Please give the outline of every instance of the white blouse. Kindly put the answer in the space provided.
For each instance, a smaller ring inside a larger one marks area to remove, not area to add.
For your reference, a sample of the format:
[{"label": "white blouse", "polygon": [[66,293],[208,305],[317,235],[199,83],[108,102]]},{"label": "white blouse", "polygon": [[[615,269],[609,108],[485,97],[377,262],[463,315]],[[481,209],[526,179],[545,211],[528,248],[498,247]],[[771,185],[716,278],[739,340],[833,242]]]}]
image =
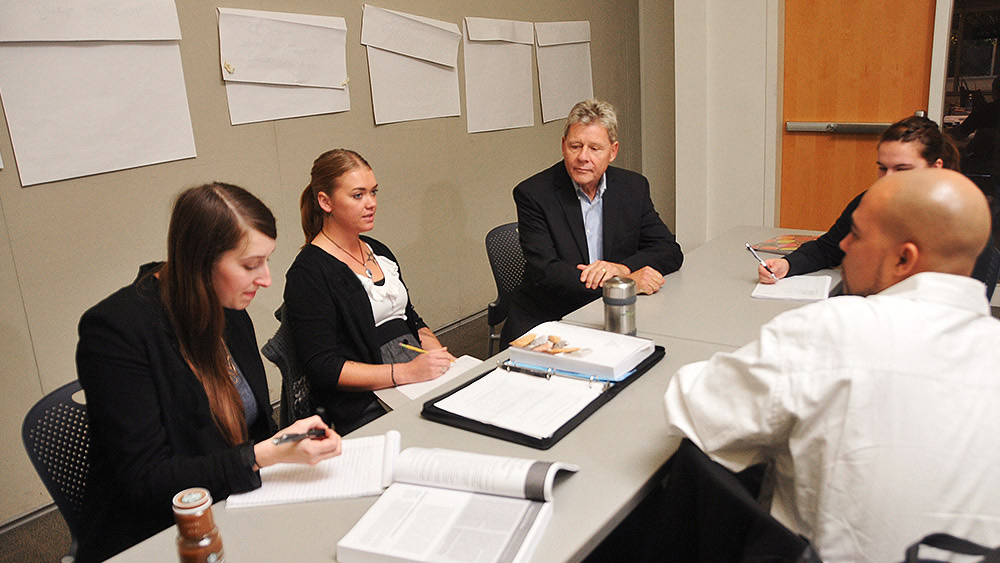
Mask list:
[{"label": "white blouse", "polygon": [[406,320],[405,312],[408,302],[408,295],[405,287],[401,281],[397,264],[388,258],[378,255],[374,255],[385,277],[382,285],[377,285],[364,274],[356,274],[369,297],[375,322],[375,327],[394,319]]}]

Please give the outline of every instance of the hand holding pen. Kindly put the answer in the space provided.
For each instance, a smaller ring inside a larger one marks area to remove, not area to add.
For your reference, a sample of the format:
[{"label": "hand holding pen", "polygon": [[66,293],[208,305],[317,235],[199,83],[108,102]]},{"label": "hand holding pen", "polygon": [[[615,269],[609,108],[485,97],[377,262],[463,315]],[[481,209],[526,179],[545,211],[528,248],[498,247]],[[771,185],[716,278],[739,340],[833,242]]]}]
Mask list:
[{"label": "hand holding pen", "polygon": [[760,265],[758,269],[759,281],[766,284],[773,283],[784,277],[788,271],[788,263],[782,258],[765,261],[759,256],[749,243],[745,243],[746,248],[750,252]]},{"label": "hand holding pen", "polygon": [[320,416],[314,415],[307,418],[298,420],[276,434],[270,439],[258,442],[253,446],[254,458],[254,468],[257,469],[278,463],[297,463],[313,465],[324,459],[340,455],[342,446],[340,436],[326,425]]},{"label": "hand holding pen", "polygon": [[446,347],[428,350],[400,342],[401,347],[417,352],[418,356],[409,362],[395,365],[396,373],[395,380],[396,384],[414,383],[434,379],[445,373],[455,359],[448,351]]}]

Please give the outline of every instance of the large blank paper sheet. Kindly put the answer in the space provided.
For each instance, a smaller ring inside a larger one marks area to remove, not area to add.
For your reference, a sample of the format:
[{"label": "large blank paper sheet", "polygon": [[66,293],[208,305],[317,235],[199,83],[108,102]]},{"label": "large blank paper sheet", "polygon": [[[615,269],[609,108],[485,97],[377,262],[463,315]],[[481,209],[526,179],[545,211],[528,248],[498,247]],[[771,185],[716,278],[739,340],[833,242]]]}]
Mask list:
[{"label": "large blank paper sheet", "polygon": [[95,42],[77,43],[0,43],[0,88],[21,181],[24,186],[187,158],[196,156],[178,43],[170,41],[130,43]]},{"label": "large blank paper sheet", "polygon": [[468,129],[469,133],[534,126],[532,90],[533,86],[532,76],[531,45],[533,41],[533,28],[530,22],[467,17],[464,22],[465,33],[463,39]]},{"label": "large blank paper sheet", "polygon": [[235,82],[226,82],[226,88],[231,124],[235,125],[313,115],[341,112],[350,110],[350,89],[320,88]]},{"label": "large blank paper sheet", "polygon": [[346,20],[337,17],[219,8],[220,71],[225,82],[232,125],[347,111],[351,108],[346,61]]},{"label": "large blank paper sheet", "polygon": [[0,41],[102,41],[179,40],[181,36],[176,10],[173,0],[65,0],[0,0]]},{"label": "large blank paper sheet", "polygon": [[535,23],[535,31],[537,44],[537,59],[543,123],[567,117],[570,109],[578,102],[593,97],[593,86],[590,47],[590,25],[588,21],[577,21],[573,22],[559,22]]},{"label": "large blank paper sheet", "polygon": [[369,5],[364,5],[361,42],[367,49],[375,124],[460,115],[460,104],[457,65],[458,50],[461,34],[457,25],[415,15],[383,9]]},{"label": "large blank paper sheet", "polygon": [[218,8],[219,16],[220,55],[223,79],[230,81],[336,88],[344,88],[347,78],[346,55],[346,21],[342,18],[336,17]]}]

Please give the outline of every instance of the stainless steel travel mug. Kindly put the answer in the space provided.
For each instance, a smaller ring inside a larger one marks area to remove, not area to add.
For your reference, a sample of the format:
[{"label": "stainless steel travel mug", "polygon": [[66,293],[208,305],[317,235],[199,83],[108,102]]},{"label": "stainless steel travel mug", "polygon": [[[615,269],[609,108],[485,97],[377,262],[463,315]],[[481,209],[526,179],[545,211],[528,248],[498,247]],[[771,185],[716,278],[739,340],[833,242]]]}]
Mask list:
[{"label": "stainless steel travel mug", "polygon": [[606,331],[630,335],[636,335],[635,313],[636,293],[636,285],[633,279],[615,276],[605,281],[603,288],[604,320],[604,327]]}]

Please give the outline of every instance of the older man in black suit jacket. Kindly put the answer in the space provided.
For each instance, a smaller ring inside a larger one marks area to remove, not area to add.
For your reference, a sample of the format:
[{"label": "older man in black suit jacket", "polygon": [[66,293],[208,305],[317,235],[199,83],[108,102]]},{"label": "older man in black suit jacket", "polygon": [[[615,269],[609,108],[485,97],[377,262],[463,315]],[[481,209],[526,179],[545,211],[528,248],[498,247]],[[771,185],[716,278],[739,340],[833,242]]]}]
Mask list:
[{"label": "older man in black suit jacket", "polygon": [[599,297],[604,281],[616,275],[634,278],[639,293],[653,294],[665,283],[663,276],[679,269],[683,259],[680,247],[653,207],[646,178],[639,174],[610,166],[618,151],[616,115],[610,104],[594,100],[577,103],[570,112],[562,141],[563,161],[521,182],[513,191],[518,215],[520,241],[527,264],[525,280],[514,296],[502,334],[503,346],[541,322],[557,319]]}]

